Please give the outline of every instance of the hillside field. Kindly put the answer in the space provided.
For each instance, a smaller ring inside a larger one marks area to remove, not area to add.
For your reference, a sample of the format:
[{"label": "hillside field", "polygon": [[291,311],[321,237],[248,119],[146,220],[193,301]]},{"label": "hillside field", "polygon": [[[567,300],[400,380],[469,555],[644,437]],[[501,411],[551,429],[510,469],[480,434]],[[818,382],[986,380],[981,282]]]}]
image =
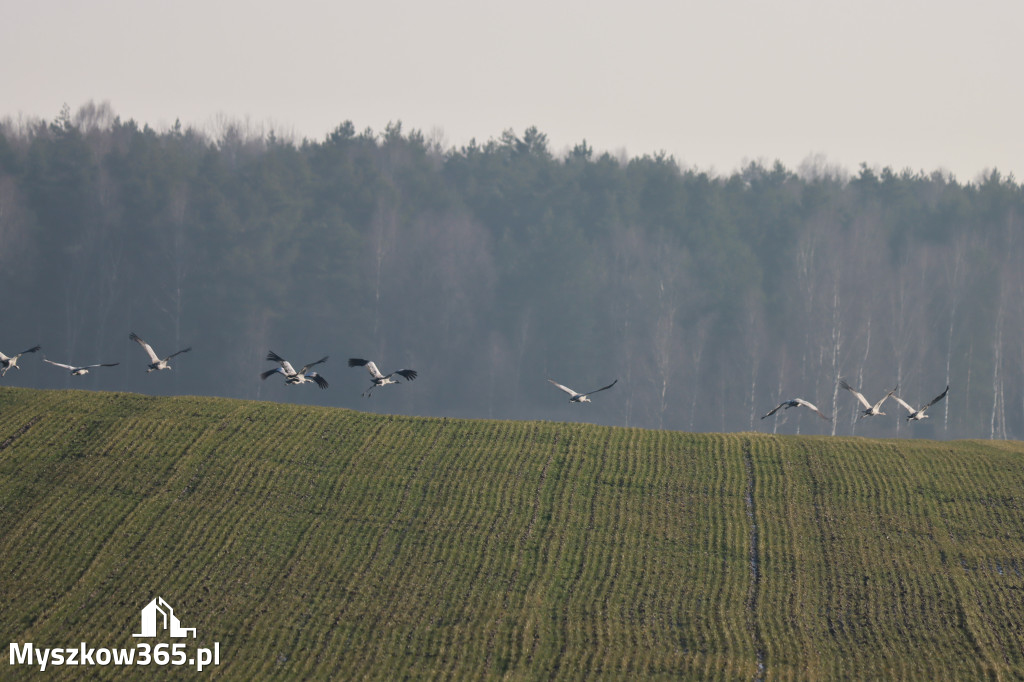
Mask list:
[{"label": "hillside field", "polygon": [[[156,398],[130,394],[0,388],[0,626],[5,646],[127,648],[185,641],[187,648],[219,646],[220,663],[197,673],[188,666],[148,665],[143,679],[208,677],[212,679],[590,679],[646,676],[699,679],[1024,679],[1024,443],[1000,441],[929,441],[669,432],[561,423],[394,417],[338,409],[196,397]],[[140,638],[140,610],[157,596],[166,600],[183,626],[197,628],[195,639]],[[45,678],[138,679],[139,666],[47,667]],[[38,679],[39,666],[0,662],[1,679]]]}]

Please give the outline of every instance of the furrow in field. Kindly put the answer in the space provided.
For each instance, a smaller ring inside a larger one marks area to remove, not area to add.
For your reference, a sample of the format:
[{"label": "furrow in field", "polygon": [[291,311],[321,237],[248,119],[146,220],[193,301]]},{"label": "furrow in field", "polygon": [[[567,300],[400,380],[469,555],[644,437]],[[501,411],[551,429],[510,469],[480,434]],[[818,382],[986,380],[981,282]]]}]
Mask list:
[{"label": "furrow in field", "polygon": [[[42,419],[42,415],[36,414],[25,421],[10,435],[0,441],[0,452],[7,449],[20,437],[25,434],[28,430]],[[9,416],[5,415],[9,422],[18,423],[17,415],[13,415]]]},{"label": "furrow in field", "polygon": [[758,490],[752,451],[749,437],[745,437],[741,445],[747,478],[745,493],[746,510],[750,525],[749,555],[750,583],[746,605],[748,626],[753,644],[756,660],[756,671],[754,679],[759,681],[764,679],[766,650],[760,622],[759,611],[762,588],[761,530],[758,522],[757,503]]},{"label": "furrow in field", "polygon": [[758,533],[757,554],[759,580],[755,612],[759,632],[755,641],[760,643],[762,665],[755,674],[760,677],[791,677],[801,671],[806,671],[808,662],[801,659],[803,626],[802,597],[798,588],[798,563],[800,554],[797,540],[805,536],[808,530],[800,525],[806,518],[808,504],[799,494],[802,487],[792,460],[776,437],[751,436],[744,442],[750,453],[749,461],[754,470],[753,501]]}]

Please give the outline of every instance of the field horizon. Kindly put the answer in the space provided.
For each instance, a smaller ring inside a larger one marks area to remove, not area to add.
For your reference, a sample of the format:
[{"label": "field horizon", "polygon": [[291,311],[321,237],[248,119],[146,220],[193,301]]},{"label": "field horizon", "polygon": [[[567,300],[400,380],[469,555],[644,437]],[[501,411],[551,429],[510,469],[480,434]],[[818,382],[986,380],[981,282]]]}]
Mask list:
[{"label": "field horizon", "polygon": [[[197,636],[181,640],[188,648],[218,646],[219,662],[202,672],[223,679],[554,678],[565,679],[650,676],[698,679],[999,679],[1024,677],[1024,443],[664,431],[574,423],[394,416],[334,408],[219,398],[0,387],[0,626],[9,646],[127,648],[140,646],[140,610],[159,596]],[[89,675],[108,680],[135,677],[138,666],[109,664],[88,669],[56,663],[45,671],[59,679]],[[38,675],[40,666],[6,661],[3,678],[24,680]],[[188,666],[149,664],[146,676],[177,679]],[[150,645],[180,641],[160,635]]]}]

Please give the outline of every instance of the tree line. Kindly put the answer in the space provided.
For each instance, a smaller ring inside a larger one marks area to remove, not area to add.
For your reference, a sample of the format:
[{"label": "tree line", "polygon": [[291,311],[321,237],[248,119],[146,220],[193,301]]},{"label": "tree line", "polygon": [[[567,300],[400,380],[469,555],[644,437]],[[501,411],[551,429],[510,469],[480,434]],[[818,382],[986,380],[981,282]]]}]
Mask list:
[{"label": "tree line", "polygon": [[[1024,190],[996,170],[965,184],[946,174],[861,166],[855,173],[809,161],[796,170],[755,161],[726,176],[686,167],[664,153],[627,158],[594,151],[585,141],[559,154],[536,127],[451,149],[395,122],[380,133],[344,122],[322,139],[297,141],[228,121],[215,134],[176,124],[164,132],[116,116],[108,105],[89,103],[73,113],[66,107],[54,120],[5,120],[0,126],[0,275],[5,301],[0,350],[10,353],[40,342],[48,358],[75,363],[123,361],[108,373],[72,379],[48,366],[26,360],[4,383],[297,401],[421,415],[582,420],[643,427],[705,431],[768,430],[891,436],[1024,438],[1024,346],[1018,340],[1024,321]],[[872,399],[894,387],[911,404],[923,403],[951,384],[950,394],[922,424],[907,425],[893,402],[887,416],[857,421],[853,396],[837,388],[841,377]],[[314,392],[258,380],[271,349],[299,364],[330,354],[321,370],[332,389]],[[381,369],[416,368],[420,379],[359,400],[367,377],[343,364],[348,356],[374,358]],[[148,376],[128,332],[135,331],[159,348],[194,347],[161,376]],[[835,420],[788,413],[762,422],[760,415],[791,396],[813,401]],[[546,378],[583,390],[620,381],[589,405],[569,405]]]}]

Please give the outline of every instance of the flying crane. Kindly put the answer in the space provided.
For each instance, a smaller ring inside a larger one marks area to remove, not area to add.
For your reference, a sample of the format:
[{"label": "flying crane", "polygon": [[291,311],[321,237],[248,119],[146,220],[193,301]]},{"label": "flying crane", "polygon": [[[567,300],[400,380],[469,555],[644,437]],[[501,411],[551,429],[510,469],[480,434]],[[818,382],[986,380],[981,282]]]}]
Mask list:
[{"label": "flying crane", "polygon": [[570,395],[569,403],[576,403],[593,402],[587,397],[595,393],[609,389],[617,383],[617,379],[608,385],[598,389],[584,393],[579,393],[572,389],[556,382],[550,379],[547,379],[548,381],[561,390]]},{"label": "flying crane", "polygon": [[371,376],[372,386],[361,394],[366,397],[371,397],[374,388],[391,384],[396,384],[399,382],[390,378],[397,374],[409,381],[415,380],[418,375],[417,371],[410,369],[398,369],[386,375],[381,373],[374,362],[359,358],[350,358],[348,361],[348,367],[365,366]]},{"label": "flying crane", "polygon": [[861,419],[865,417],[885,415],[886,413],[881,411],[882,404],[897,390],[898,386],[888,392],[883,398],[873,405],[868,402],[864,395],[854,389],[844,380],[840,380],[840,386],[845,389],[851,392],[859,401],[863,405],[865,409],[861,411],[861,416],[857,419]]},{"label": "flying crane", "polygon": [[12,368],[21,369],[17,364],[18,360],[22,355],[39,351],[41,347],[39,344],[35,346],[9,357],[0,352],[0,377],[5,376],[8,370]]},{"label": "flying crane", "polygon": [[948,384],[944,391],[922,407],[916,410],[898,396],[894,396],[894,399],[910,413],[906,418],[907,421],[916,421],[930,418],[925,412],[931,406],[945,398],[949,389]]},{"label": "flying crane", "polygon": [[69,370],[72,376],[81,376],[89,373],[89,369],[100,367],[111,367],[119,365],[119,363],[112,363],[94,364],[82,366],[69,365],[52,361],[44,357],[43,361],[52,365]]},{"label": "flying crane", "polygon": [[190,351],[191,347],[180,350],[164,358],[159,358],[151,346],[132,331],[128,337],[143,347],[152,362],[148,366],[147,372],[157,371],[167,369],[172,369],[168,361],[178,355]]},{"label": "flying crane", "polygon": [[808,401],[798,398],[786,400],[761,417],[762,420],[773,415],[783,408],[787,409],[800,406],[805,407],[813,411],[821,418],[827,421],[831,421],[831,417],[827,416],[821,412],[819,408]]}]

